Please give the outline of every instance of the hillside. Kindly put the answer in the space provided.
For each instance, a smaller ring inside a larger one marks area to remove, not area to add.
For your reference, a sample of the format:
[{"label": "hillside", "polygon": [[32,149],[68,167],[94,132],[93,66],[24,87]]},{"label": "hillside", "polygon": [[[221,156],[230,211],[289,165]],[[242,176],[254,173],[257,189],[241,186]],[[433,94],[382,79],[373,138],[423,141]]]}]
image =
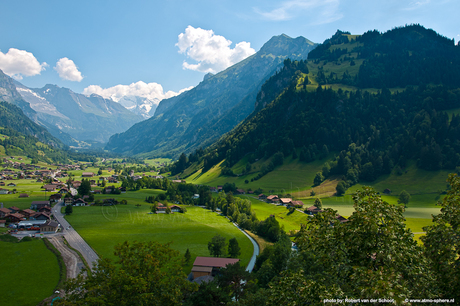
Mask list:
[{"label": "hillside", "polygon": [[203,81],[193,89],[175,97],[161,101],[153,117],[135,125],[126,132],[112,136],[105,149],[116,152],[131,154],[142,154],[142,156],[178,156],[182,151],[191,152],[199,147],[208,145],[230,130],[249,115],[254,109],[254,101],[261,86],[280,66],[286,58],[301,59],[306,59],[308,52],[316,45],[302,37],[293,39],[283,34],[272,38],[255,54],[225,70],[215,75],[206,75]]},{"label": "hillside", "polygon": [[[460,107],[460,47],[447,39],[418,25],[413,25],[391,30],[386,33],[370,32],[358,36],[338,31],[335,35],[310,53],[308,62],[285,62],[285,67],[263,86],[256,103],[257,112],[209,148],[189,155],[187,160],[172,167],[173,174],[180,172],[187,166],[191,166],[183,175],[189,175],[201,168],[200,175],[219,164],[221,176],[242,175],[249,181],[255,181],[283,164],[286,159],[307,163],[330,156],[328,152],[334,152],[328,163],[324,163],[318,183],[328,176],[337,175],[349,186],[361,182],[371,182],[380,176],[394,172],[403,173],[410,160],[415,161],[418,168],[430,171],[445,169],[451,171],[460,165],[460,117],[456,115],[449,117],[445,111]],[[286,84],[277,88],[269,84]]]},{"label": "hillside", "polygon": [[0,155],[15,156],[26,156],[37,161],[43,161],[49,163],[62,162],[66,162],[70,159],[92,160],[87,156],[67,151],[68,147],[59,140],[51,135],[45,128],[36,124],[25,115],[19,107],[7,102],[0,102]]}]

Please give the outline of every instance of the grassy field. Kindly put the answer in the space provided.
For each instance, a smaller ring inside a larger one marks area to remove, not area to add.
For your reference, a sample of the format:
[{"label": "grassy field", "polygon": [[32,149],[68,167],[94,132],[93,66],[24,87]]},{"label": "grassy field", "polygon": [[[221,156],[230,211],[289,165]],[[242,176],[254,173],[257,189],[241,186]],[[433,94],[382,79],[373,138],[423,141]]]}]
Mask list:
[{"label": "grassy field", "polygon": [[37,239],[32,241],[16,243],[0,241],[0,260],[1,264],[0,293],[0,305],[28,305],[33,306],[52,294],[59,280],[59,267],[56,256],[44,246],[43,241]]},{"label": "grassy field", "polygon": [[[247,265],[253,252],[253,246],[249,239],[224,217],[212,212],[198,207],[188,206],[185,214],[178,213],[170,214],[148,214],[150,205],[144,204],[138,208],[133,205],[121,205],[105,207],[100,206],[86,207],[74,207],[74,213],[66,218],[79,233],[94,249],[101,256],[114,259],[113,248],[116,244],[126,241],[148,241],[153,240],[163,243],[171,242],[171,247],[177,250],[183,255],[188,247],[191,253],[193,261],[196,256],[210,256],[206,245],[217,233],[228,239],[236,237],[242,251],[240,258],[243,265]],[[190,272],[191,264],[185,268],[186,273]]]}]

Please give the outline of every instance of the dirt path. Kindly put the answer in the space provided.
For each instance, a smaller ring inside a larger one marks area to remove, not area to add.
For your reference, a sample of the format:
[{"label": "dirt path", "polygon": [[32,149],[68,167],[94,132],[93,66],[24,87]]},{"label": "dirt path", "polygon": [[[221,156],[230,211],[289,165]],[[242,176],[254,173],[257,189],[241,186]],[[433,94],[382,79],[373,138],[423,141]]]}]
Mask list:
[{"label": "dirt path", "polygon": [[49,240],[56,248],[60,252],[62,256],[67,269],[67,279],[74,278],[77,276],[81,269],[78,266],[82,267],[82,262],[78,255],[66,245],[64,244],[62,236],[57,236],[53,237],[50,237]]}]

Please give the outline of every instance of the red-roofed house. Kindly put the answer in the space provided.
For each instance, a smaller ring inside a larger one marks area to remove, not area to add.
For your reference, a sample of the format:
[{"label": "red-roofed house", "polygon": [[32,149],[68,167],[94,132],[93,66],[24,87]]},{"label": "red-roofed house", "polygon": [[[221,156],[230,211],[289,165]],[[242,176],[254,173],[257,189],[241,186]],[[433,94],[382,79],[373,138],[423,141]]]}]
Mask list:
[{"label": "red-roofed house", "polygon": [[290,198],[280,198],[280,201],[282,205],[289,205],[287,204],[291,203],[292,199]]},{"label": "red-roofed house", "polygon": [[270,203],[279,203],[279,199],[277,195],[269,195],[271,196],[267,196],[267,202]]},{"label": "red-roofed house", "polygon": [[225,267],[230,264],[234,264],[240,260],[238,259],[230,258],[208,257],[196,257],[192,270],[193,276],[194,279],[198,277],[204,276],[208,275],[215,276],[220,269]]}]

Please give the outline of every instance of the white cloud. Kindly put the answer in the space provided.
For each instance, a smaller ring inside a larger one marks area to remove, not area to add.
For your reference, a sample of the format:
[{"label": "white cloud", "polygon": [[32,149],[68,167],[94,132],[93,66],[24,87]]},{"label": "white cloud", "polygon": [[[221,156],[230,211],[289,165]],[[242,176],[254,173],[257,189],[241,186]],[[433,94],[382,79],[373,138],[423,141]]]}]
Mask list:
[{"label": "white cloud", "polygon": [[10,48],[8,52],[5,54],[0,51],[0,69],[6,74],[20,81],[24,76],[32,76],[37,75],[49,65],[45,62],[40,64],[33,54],[24,50],[19,50],[14,48]]},{"label": "white cloud", "polygon": [[146,83],[142,81],[138,81],[129,85],[118,85],[111,87],[107,88],[103,88],[98,85],[91,85],[83,90],[83,94],[88,96],[92,94],[96,94],[101,96],[107,99],[111,99],[117,103],[122,97],[127,96],[136,96],[150,99],[150,100],[154,101],[158,99],[158,101],[178,95],[185,91],[192,89],[193,87],[183,89],[178,92],[169,91],[165,93],[164,92],[163,88],[160,84],[152,82],[153,83]]},{"label": "white cloud", "polygon": [[179,53],[185,53],[187,57],[197,62],[196,64],[191,64],[186,61],[183,64],[183,68],[207,73],[216,73],[221,71],[255,53],[254,49],[250,47],[250,43],[244,41],[236,44],[234,48],[230,48],[232,42],[224,37],[219,35],[215,35],[212,30],[206,30],[199,28],[195,28],[189,25],[184,32],[178,35],[178,41],[176,45],[179,49]]},{"label": "white cloud", "polygon": [[59,59],[54,68],[58,73],[60,77],[61,78],[65,80],[74,81],[80,82],[83,78],[83,77],[74,62],[66,57]]},{"label": "white cloud", "polygon": [[254,11],[266,19],[277,21],[289,20],[299,16],[305,16],[305,12],[309,12],[308,18],[313,21],[314,24],[323,24],[332,22],[340,19],[344,16],[339,11],[340,0],[290,0],[282,2],[280,6],[270,11],[264,11],[258,8],[254,8]]}]

